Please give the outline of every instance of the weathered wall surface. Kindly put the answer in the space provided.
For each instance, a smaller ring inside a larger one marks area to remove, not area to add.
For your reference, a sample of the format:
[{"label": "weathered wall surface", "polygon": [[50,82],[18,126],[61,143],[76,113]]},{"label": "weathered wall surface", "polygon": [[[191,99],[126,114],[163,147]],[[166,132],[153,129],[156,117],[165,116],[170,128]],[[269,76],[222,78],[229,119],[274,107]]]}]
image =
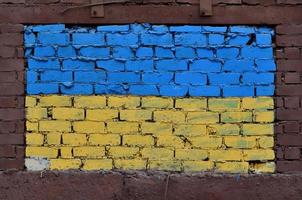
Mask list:
[{"label": "weathered wall surface", "polygon": [[[24,169],[25,114],[24,109],[25,100],[24,79],[25,66],[23,40],[23,24],[42,24],[55,23],[78,24],[119,24],[141,22],[160,24],[193,24],[232,25],[236,24],[251,25],[269,25],[275,29],[275,55],[277,66],[275,100],[276,115],[275,120],[275,137],[276,173],[290,173],[301,172],[302,168],[301,151],[302,146],[301,125],[301,71],[302,59],[301,55],[302,37],[302,3],[297,0],[213,0],[213,17],[199,17],[199,1],[193,0],[152,0],[110,5],[105,6],[105,18],[90,18],[90,11],[88,7],[72,9],[65,12],[61,11],[71,6],[88,4],[87,0],[45,0],[41,1],[11,0],[2,0],[0,6],[0,83],[0,108],[0,166],[1,170],[16,169]],[[216,197],[204,190],[202,194],[210,194],[209,199]],[[298,190],[290,194],[297,196],[301,191]],[[282,180],[280,185],[285,184],[283,188],[290,188]],[[5,180],[11,183],[16,183],[10,178]],[[300,179],[292,177],[295,183]],[[268,189],[262,193],[267,194]],[[38,176],[32,174],[28,176]],[[201,191],[199,187],[196,191]],[[207,177],[207,180],[213,179]],[[287,189],[284,194],[288,193]],[[291,187],[295,184],[291,183]]]},{"label": "weathered wall surface", "polygon": [[276,67],[273,55],[272,40],[273,30],[267,27],[239,26],[209,26],[191,25],[175,26],[140,24],[102,26],[86,28],[66,28],[61,24],[29,26],[25,28],[25,52],[28,63],[26,74],[27,79],[26,116],[26,167],[31,170],[54,169],[78,169],[87,170],[128,169],[182,171],[211,171],[236,173],[259,172],[274,172],[275,167],[274,162],[273,141],[274,104],[272,96],[274,92],[274,72]]}]

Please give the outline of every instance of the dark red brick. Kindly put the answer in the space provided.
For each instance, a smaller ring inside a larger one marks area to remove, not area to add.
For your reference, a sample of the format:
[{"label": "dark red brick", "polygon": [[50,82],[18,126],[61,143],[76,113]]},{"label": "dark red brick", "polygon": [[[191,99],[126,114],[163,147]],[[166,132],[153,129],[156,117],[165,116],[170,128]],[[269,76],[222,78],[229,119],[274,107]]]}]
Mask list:
[{"label": "dark red brick", "polygon": [[302,32],[302,24],[296,24],[298,25],[290,24],[292,25],[286,24],[282,24],[284,25],[278,25],[276,28],[277,35],[278,34],[301,34]]},{"label": "dark red brick", "polygon": [[0,73],[0,83],[11,82],[16,82],[17,78],[17,73],[15,72],[4,72]]},{"label": "dark red brick", "polygon": [[1,46],[0,47],[0,57],[5,58],[12,58],[16,56],[16,49],[15,47]]},{"label": "dark red brick", "polygon": [[3,95],[23,95],[24,93],[24,84],[20,83],[4,83],[0,84],[0,93]]},{"label": "dark red brick", "polygon": [[23,34],[19,33],[4,33],[0,34],[0,45],[11,46],[19,46],[23,45]]},{"label": "dark red brick", "polygon": [[0,111],[0,120],[9,121],[9,120],[13,120],[24,119],[24,109],[10,108],[1,108]]},{"label": "dark red brick", "polygon": [[283,125],[285,134],[286,133],[299,133],[300,131],[300,125],[299,123],[295,121],[293,122],[287,122],[289,121],[283,123]]},{"label": "dark red brick", "polygon": [[293,47],[293,48],[291,47],[289,48],[285,48],[284,54],[284,58],[291,59],[298,59],[302,58],[300,56],[300,49],[298,48]]},{"label": "dark red brick", "polygon": [[6,59],[0,58],[0,71],[24,71],[24,60],[22,59]]},{"label": "dark red brick", "polygon": [[294,71],[298,72],[301,72],[302,70],[302,60],[277,60],[277,71],[283,71],[287,72],[291,71],[296,72]]},{"label": "dark red brick", "polygon": [[0,33],[19,33],[23,32],[23,25],[21,24],[0,24]]},{"label": "dark red brick", "polygon": [[285,107],[288,108],[299,108],[300,106],[300,98],[298,97],[285,97],[284,99]]},{"label": "dark red brick", "polygon": [[277,144],[287,146],[302,146],[302,135],[298,134],[278,134],[277,137]]},{"label": "dark red brick", "polygon": [[3,170],[21,169],[25,168],[24,167],[24,160],[22,159],[12,159],[4,158],[0,158],[0,169]]},{"label": "dark red brick", "polygon": [[302,45],[302,35],[277,35],[276,38],[276,44],[279,46],[284,46],[289,47],[287,46],[301,47]]},{"label": "dark red brick", "polygon": [[301,152],[300,148],[296,148],[288,147],[290,148],[286,148],[285,151],[285,159],[290,160],[295,160],[300,159]]},{"label": "dark red brick", "polygon": [[277,161],[277,172],[282,173],[290,173],[301,172],[302,170],[302,161]]},{"label": "dark red brick", "polygon": [[18,101],[17,97],[12,96],[10,97],[0,96],[0,108],[13,108],[17,106],[18,105]]},{"label": "dark red brick", "polygon": [[16,125],[14,121],[5,121],[7,122],[0,121],[0,134],[3,134],[12,133],[16,131]]},{"label": "dark red brick", "polygon": [[0,145],[4,144],[5,145],[15,145],[13,144],[19,145],[24,144],[24,136],[20,134],[0,134]]},{"label": "dark red brick", "polygon": [[285,75],[284,79],[285,83],[300,83],[301,81],[301,77],[300,73],[296,72],[292,72],[288,73],[285,73]]},{"label": "dark red brick", "polygon": [[1,157],[4,158],[8,158],[12,157],[10,158],[16,157],[15,147],[11,145],[6,145],[4,146],[0,146],[0,159]]}]

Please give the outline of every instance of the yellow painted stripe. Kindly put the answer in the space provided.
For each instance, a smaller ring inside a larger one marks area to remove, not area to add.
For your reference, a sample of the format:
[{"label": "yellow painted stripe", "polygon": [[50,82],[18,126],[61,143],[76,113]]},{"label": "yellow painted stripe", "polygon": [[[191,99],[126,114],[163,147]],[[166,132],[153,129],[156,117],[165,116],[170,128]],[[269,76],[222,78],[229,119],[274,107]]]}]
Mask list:
[{"label": "yellow painted stripe", "polygon": [[[218,172],[245,173],[249,171],[266,172],[273,172],[275,167],[271,164],[274,159],[273,144],[274,103],[272,97],[240,98],[176,98],[154,97],[120,96],[71,96],[50,95],[46,96],[26,96],[26,124],[27,130],[26,141],[27,145],[26,152],[26,158],[42,157],[50,161],[50,169],[62,170],[67,169],[100,170],[117,169],[144,169],[178,171],[199,171],[214,170]],[[259,166],[259,161],[263,163]]]}]

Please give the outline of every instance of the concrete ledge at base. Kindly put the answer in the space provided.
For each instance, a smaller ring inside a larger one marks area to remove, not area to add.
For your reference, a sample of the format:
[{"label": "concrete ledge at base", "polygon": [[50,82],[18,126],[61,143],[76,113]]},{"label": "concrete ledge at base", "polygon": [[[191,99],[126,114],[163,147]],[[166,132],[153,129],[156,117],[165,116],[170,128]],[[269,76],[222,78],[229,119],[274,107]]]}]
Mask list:
[{"label": "concrete ledge at base", "polygon": [[182,174],[169,174],[157,172],[148,173],[140,172],[88,172],[67,171],[65,172],[4,172],[0,174],[0,199],[13,200],[37,199],[41,200],[48,199],[54,200],[77,199],[128,200],[184,200],[188,199],[193,200],[208,199],[221,200],[230,199],[234,200],[245,199],[263,199],[268,200],[272,199],[277,200],[289,199],[293,200],[297,199],[301,199],[302,189],[302,174],[284,175],[234,175]]}]

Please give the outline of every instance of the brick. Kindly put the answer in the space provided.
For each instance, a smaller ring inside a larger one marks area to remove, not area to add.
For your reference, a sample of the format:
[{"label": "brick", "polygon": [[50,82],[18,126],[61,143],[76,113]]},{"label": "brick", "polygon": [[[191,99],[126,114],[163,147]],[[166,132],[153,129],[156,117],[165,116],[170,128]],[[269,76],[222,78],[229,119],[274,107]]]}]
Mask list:
[{"label": "brick", "polygon": [[217,51],[217,56],[220,58],[227,58],[229,59],[238,57],[239,53],[239,49],[237,48],[229,47],[231,48],[218,48]]},{"label": "brick", "polygon": [[104,34],[98,33],[92,33],[94,34],[88,33],[75,33],[73,34],[72,35],[72,43],[75,45],[105,45],[105,41]]},{"label": "brick", "polygon": [[207,131],[206,130],[206,126],[204,125],[193,125],[185,124],[181,124],[179,125],[175,125],[174,128],[174,134],[180,136],[186,136],[184,137],[191,136],[199,136],[206,135]]},{"label": "brick", "polygon": [[227,123],[240,122],[252,122],[253,118],[252,112],[226,112],[221,114],[221,122]]},{"label": "brick", "polygon": [[248,173],[249,165],[249,163],[247,162],[228,162],[224,163],[217,163],[216,166],[216,170],[217,172],[232,173]]},{"label": "brick", "polygon": [[288,173],[292,173],[301,172],[301,167],[302,162],[300,161],[277,161],[276,164],[277,168],[276,171],[279,172],[284,173],[284,172]]},{"label": "brick", "polygon": [[120,118],[121,120],[132,121],[142,121],[151,120],[152,118],[152,111],[146,110],[121,110],[120,113]]},{"label": "brick", "polygon": [[4,158],[0,159],[0,169],[5,170],[10,170],[14,169],[23,170],[24,168],[24,159],[9,159],[5,158],[3,159]]},{"label": "brick", "polygon": [[110,56],[110,49],[106,47],[82,47],[79,52],[80,56],[92,58],[97,58],[102,57],[100,58],[105,58]]},{"label": "brick", "polygon": [[183,33],[175,35],[175,45],[184,45],[184,46],[188,45],[193,46],[205,46],[207,43],[206,39],[206,35],[205,34],[189,33]]},{"label": "brick", "polygon": [[61,134],[54,133],[52,134],[47,134],[46,137],[47,144],[52,145],[60,145],[61,143]]},{"label": "brick", "polygon": [[78,97],[74,97],[74,106],[80,108],[104,108],[106,105],[106,97],[102,96],[76,96]]},{"label": "brick", "polygon": [[264,84],[270,84],[274,83],[274,74],[272,73],[261,73],[247,72],[249,73],[244,73],[241,80],[243,84],[248,84],[246,85],[253,84],[259,85]]},{"label": "brick", "polygon": [[142,74],[142,82],[146,84],[168,84],[172,81],[173,75],[173,73],[169,72],[163,72],[157,73],[151,72],[147,72]]},{"label": "brick", "polygon": [[284,154],[285,159],[289,160],[293,160],[300,159],[301,155],[301,150],[298,148],[286,148]]},{"label": "brick", "polygon": [[1,146],[0,149],[0,156],[3,158],[15,158],[16,156],[15,147],[10,145],[5,145],[7,146]]},{"label": "brick", "polygon": [[154,111],[154,121],[159,122],[169,122],[178,123],[185,122],[185,114],[183,112],[179,111],[165,110],[167,111]]},{"label": "brick", "polygon": [[44,136],[41,134],[26,134],[26,144],[29,145],[42,145],[44,141]]},{"label": "brick", "polygon": [[208,101],[208,107],[210,111],[236,111],[240,110],[240,105],[241,103],[239,98],[229,98],[223,99],[225,98],[209,98]]},{"label": "brick", "polygon": [[73,84],[70,88],[69,84],[68,86],[62,85],[60,85],[60,89],[62,94],[73,95],[91,95],[93,92],[93,86],[90,84]]},{"label": "brick", "polygon": [[67,121],[62,121],[57,120],[53,121],[39,121],[39,131],[51,131],[66,132],[70,132],[71,130],[71,123]]},{"label": "brick", "polygon": [[86,134],[73,134],[69,133],[67,134],[63,134],[62,137],[62,143],[68,145],[72,146],[76,146],[85,145],[87,142]]},{"label": "brick", "polygon": [[57,53],[58,57],[68,58],[72,57],[76,57],[76,53],[75,49],[71,46],[67,46],[63,47],[58,47]]},{"label": "brick", "polygon": [[216,137],[203,136],[201,137],[191,137],[189,140],[192,145],[192,146],[197,147],[202,147],[203,149],[207,149],[218,148],[222,146],[222,138]]},{"label": "brick", "polygon": [[196,111],[205,110],[207,107],[207,100],[204,98],[187,98],[183,99],[176,99],[175,104],[175,108],[179,108],[184,110],[187,111]]},{"label": "brick", "polygon": [[1,47],[0,53],[0,57],[5,58],[12,58],[16,56],[16,48],[14,47],[2,46],[1,44],[0,48]]},{"label": "brick", "polygon": [[175,73],[175,82],[176,84],[185,85],[206,85],[207,81],[207,76],[203,74],[194,72],[184,72],[180,73]]},{"label": "brick", "polygon": [[74,72],[74,80],[75,82],[86,83],[105,83],[106,81],[106,76],[105,72],[98,71],[94,71],[86,72],[81,71],[79,72]]},{"label": "brick", "polygon": [[213,58],[214,56],[213,50],[205,48],[197,48],[196,53],[197,51],[197,56],[200,58]]},{"label": "brick", "polygon": [[252,86],[227,86],[223,88],[223,96],[226,97],[239,97],[254,96],[254,87]]},{"label": "brick", "polygon": [[[234,59],[230,60],[226,60],[223,66],[223,70],[226,71],[239,72],[254,71],[254,62],[252,60],[244,59]],[[218,72],[220,71],[215,71]]]},{"label": "brick", "polygon": [[135,157],[136,153],[137,155],[139,151],[139,148],[137,147],[121,147],[115,146],[117,147],[110,147],[108,151],[108,155],[111,157],[116,158],[128,158]]},{"label": "brick", "polygon": [[148,47],[139,47],[136,51],[136,57],[143,58],[151,58],[153,55],[153,49]]},{"label": "brick", "polygon": [[52,158],[56,158],[58,155],[58,150],[54,148],[44,147],[26,147],[26,156],[29,157],[37,157]]},{"label": "brick", "polygon": [[53,47],[49,46],[45,46],[47,47],[35,47],[34,50],[34,55],[37,57],[51,57],[55,55],[55,51]]},{"label": "brick", "polygon": [[104,32],[124,32],[129,31],[129,25],[106,25],[104,26],[103,24],[102,26],[98,26],[97,29],[97,31]]},{"label": "brick", "polygon": [[184,161],[183,163],[184,171],[187,172],[193,172],[208,171],[212,169],[213,169],[214,165],[214,163],[209,161]]},{"label": "brick", "polygon": [[13,97],[0,97],[0,108],[13,108],[18,107],[18,98],[11,96]]},{"label": "brick", "polygon": [[50,162],[50,169],[53,170],[62,170],[75,169],[79,169],[81,165],[81,160],[79,159],[51,159]]},{"label": "brick", "polygon": [[256,138],[252,137],[245,137],[235,136],[231,136],[229,137],[224,137],[224,142],[227,147],[234,148],[239,148],[246,149],[255,148],[256,146]]},{"label": "brick", "polygon": [[208,74],[208,77],[210,84],[215,85],[226,85],[239,84],[239,82],[240,74],[236,73],[212,73]]},{"label": "brick", "polygon": [[188,112],[187,117],[187,122],[193,124],[203,124],[214,123],[218,123],[219,121],[219,115],[218,113],[210,112]]},{"label": "brick", "polygon": [[147,164],[146,160],[136,159],[115,159],[114,162],[115,168],[119,169],[128,170],[141,170],[146,169]]},{"label": "brick", "polygon": [[188,88],[187,86],[171,85],[163,85],[165,86],[160,86],[159,91],[160,95],[165,96],[171,96],[182,97],[186,96],[188,92]]},{"label": "brick", "polygon": [[6,144],[15,145],[13,144],[20,145],[24,144],[24,138],[22,134],[15,134],[9,133],[11,134],[0,134],[0,145]]},{"label": "brick", "polygon": [[143,134],[150,134],[150,133],[154,135],[172,135],[172,124],[162,123],[147,122],[143,122],[141,125],[141,130]]},{"label": "brick", "polygon": [[157,46],[168,47],[173,46],[172,39],[173,41],[173,39],[171,34],[164,34],[160,35],[154,34],[143,33],[141,36],[141,41],[143,45],[152,45]]},{"label": "brick", "polygon": [[173,157],[174,153],[175,152],[169,149],[163,148],[144,148],[141,150],[141,154],[143,158],[148,158],[150,160],[171,160]]},{"label": "brick", "polygon": [[118,110],[108,109],[92,109],[90,110],[86,110],[86,118],[87,120],[96,121],[105,121],[115,119],[119,118],[118,117]]},{"label": "brick", "polygon": [[265,150],[244,150],[243,153],[244,160],[251,161],[257,160],[261,161],[268,160],[274,160],[275,156],[274,151],[269,149]]},{"label": "brick", "polygon": [[245,135],[273,135],[274,132],[273,127],[274,129],[273,124],[243,124],[242,129],[242,134]]},{"label": "brick", "polygon": [[103,69],[107,71],[120,71],[125,70],[125,63],[121,61],[115,60],[100,60],[96,62],[97,69],[98,68]]},{"label": "brick", "polygon": [[53,95],[49,96],[42,96],[38,98],[39,100],[38,105],[42,107],[47,107],[51,106],[60,107],[66,107],[71,106],[71,98],[68,96],[62,96]]},{"label": "brick", "polygon": [[94,159],[96,160],[89,159],[84,161],[83,170],[111,170],[113,167],[112,160],[110,159]]},{"label": "brick", "polygon": [[266,111],[264,112],[254,112],[254,121],[257,122],[274,122],[274,112],[272,111]]},{"label": "brick", "polygon": [[[208,152],[206,150],[192,149],[176,149],[175,152],[175,157],[176,159],[185,160],[194,160],[198,161],[200,160],[204,160],[208,158]],[[188,162],[187,164],[189,164]]]},{"label": "brick", "polygon": [[134,134],[138,133],[138,123],[136,122],[107,122],[107,131],[110,133],[127,134],[134,133]]},{"label": "brick", "polygon": [[93,70],[95,66],[94,66],[95,64],[93,62],[84,60],[76,59],[65,59],[64,61],[63,59],[62,65],[62,69],[67,70]]},{"label": "brick", "polygon": [[195,52],[196,51],[192,48],[184,47],[179,47],[175,48],[175,54],[176,58],[194,58],[196,57]]},{"label": "brick", "polygon": [[199,59],[200,60],[195,60],[189,65],[189,69],[190,71],[207,72],[220,72],[221,70],[221,64],[220,62],[215,60]]},{"label": "brick", "polygon": [[167,48],[157,47],[155,47],[155,57],[162,58],[174,58],[174,55],[171,49]]},{"label": "brick", "polygon": [[2,83],[7,82],[15,82],[17,78],[16,74],[17,76],[16,72],[1,72],[0,77],[0,81],[1,83],[4,82]]},{"label": "brick", "polygon": [[129,93],[133,95],[145,96],[156,95],[156,97],[159,93],[157,87],[154,85],[131,85],[129,89]]},{"label": "brick", "polygon": [[186,70],[188,69],[188,65],[186,61],[184,60],[164,59],[166,60],[160,60],[155,62],[155,67],[157,70],[166,71],[182,70]]},{"label": "brick", "polygon": [[263,148],[272,148],[274,145],[274,138],[272,137],[260,137],[258,141],[260,147]]},{"label": "brick", "polygon": [[144,136],[140,135],[124,135],[123,138],[123,145],[132,146],[153,146],[154,144],[154,139],[153,137],[148,135]]},{"label": "brick", "polygon": [[230,28],[230,32],[238,33],[242,33],[247,34],[254,33],[255,31],[253,27],[245,26],[231,26]]},{"label": "brick", "polygon": [[52,114],[53,119],[64,120],[84,120],[84,109],[70,108],[53,108],[52,112],[53,116]]},{"label": "brick", "polygon": [[257,173],[274,173],[275,171],[276,166],[274,162],[269,162],[265,163],[256,163],[252,166],[252,170],[256,172]]},{"label": "brick", "polygon": [[37,120],[46,119],[47,117],[47,109],[45,108],[27,108],[26,111],[26,118],[32,120],[32,121]]},{"label": "brick", "polygon": [[61,158],[73,158],[72,151],[72,147],[60,147]]},{"label": "brick", "polygon": [[180,148],[184,147],[184,142],[180,137],[176,136],[163,135],[161,136],[157,136],[157,146],[160,147],[171,147]]},{"label": "brick", "polygon": [[204,96],[211,97],[216,97],[221,96],[221,92],[219,87],[215,86],[192,86],[189,88],[189,92],[190,96],[197,97],[203,96],[204,98]]},{"label": "brick", "polygon": [[108,46],[109,45],[113,45],[128,46],[136,46],[138,42],[138,37],[137,35],[132,33],[122,34],[115,33],[113,34],[106,34],[106,38]]},{"label": "brick", "polygon": [[27,94],[35,95],[36,94],[49,94],[58,93],[59,91],[59,85],[56,83],[37,83],[33,84],[27,84]]},{"label": "brick", "polygon": [[238,125],[236,124],[213,124],[208,126],[207,130],[210,135],[226,135],[224,136],[233,135],[239,135],[240,129]]},{"label": "brick", "polygon": [[302,136],[298,134],[278,134],[277,137],[276,143],[280,145],[287,146],[301,146],[302,142]]},{"label": "brick", "polygon": [[242,99],[242,108],[245,109],[258,110],[262,110],[273,109],[274,107],[274,103],[272,98],[268,97],[261,97],[253,98],[247,97]]},{"label": "brick", "polygon": [[102,122],[83,121],[82,121],[77,121],[73,122],[73,129],[75,132],[82,133],[104,133],[105,131],[105,124]]},{"label": "brick", "polygon": [[173,99],[171,98],[154,97],[153,97],[143,97],[141,103],[143,108],[173,108]]},{"label": "brick", "polygon": [[242,151],[241,150],[237,150],[232,149],[228,150],[210,150],[209,153],[209,159],[215,161],[241,161],[243,157]]},{"label": "brick", "polygon": [[120,145],[121,143],[121,136],[117,134],[91,134],[89,137],[89,144],[94,145]]},{"label": "brick", "polygon": [[212,45],[221,45],[225,42],[225,38],[224,35],[220,34],[209,34],[209,44]]},{"label": "brick", "polygon": [[83,146],[81,147],[74,147],[73,149],[73,153],[74,157],[78,157],[93,158],[99,158],[104,156],[105,154],[105,148],[103,147],[95,147]]},{"label": "brick", "polygon": [[149,169],[155,170],[172,171],[181,171],[181,166],[180,162],[176,161],[150,161],[149,165]]},{"label": "brick", "polygon": [[38,35],[37,39],[40,44],[45,45],[63,45],[63,46],[68,44],[70,39],[68,34],[66,33],[47,33],[39,32]]}]

